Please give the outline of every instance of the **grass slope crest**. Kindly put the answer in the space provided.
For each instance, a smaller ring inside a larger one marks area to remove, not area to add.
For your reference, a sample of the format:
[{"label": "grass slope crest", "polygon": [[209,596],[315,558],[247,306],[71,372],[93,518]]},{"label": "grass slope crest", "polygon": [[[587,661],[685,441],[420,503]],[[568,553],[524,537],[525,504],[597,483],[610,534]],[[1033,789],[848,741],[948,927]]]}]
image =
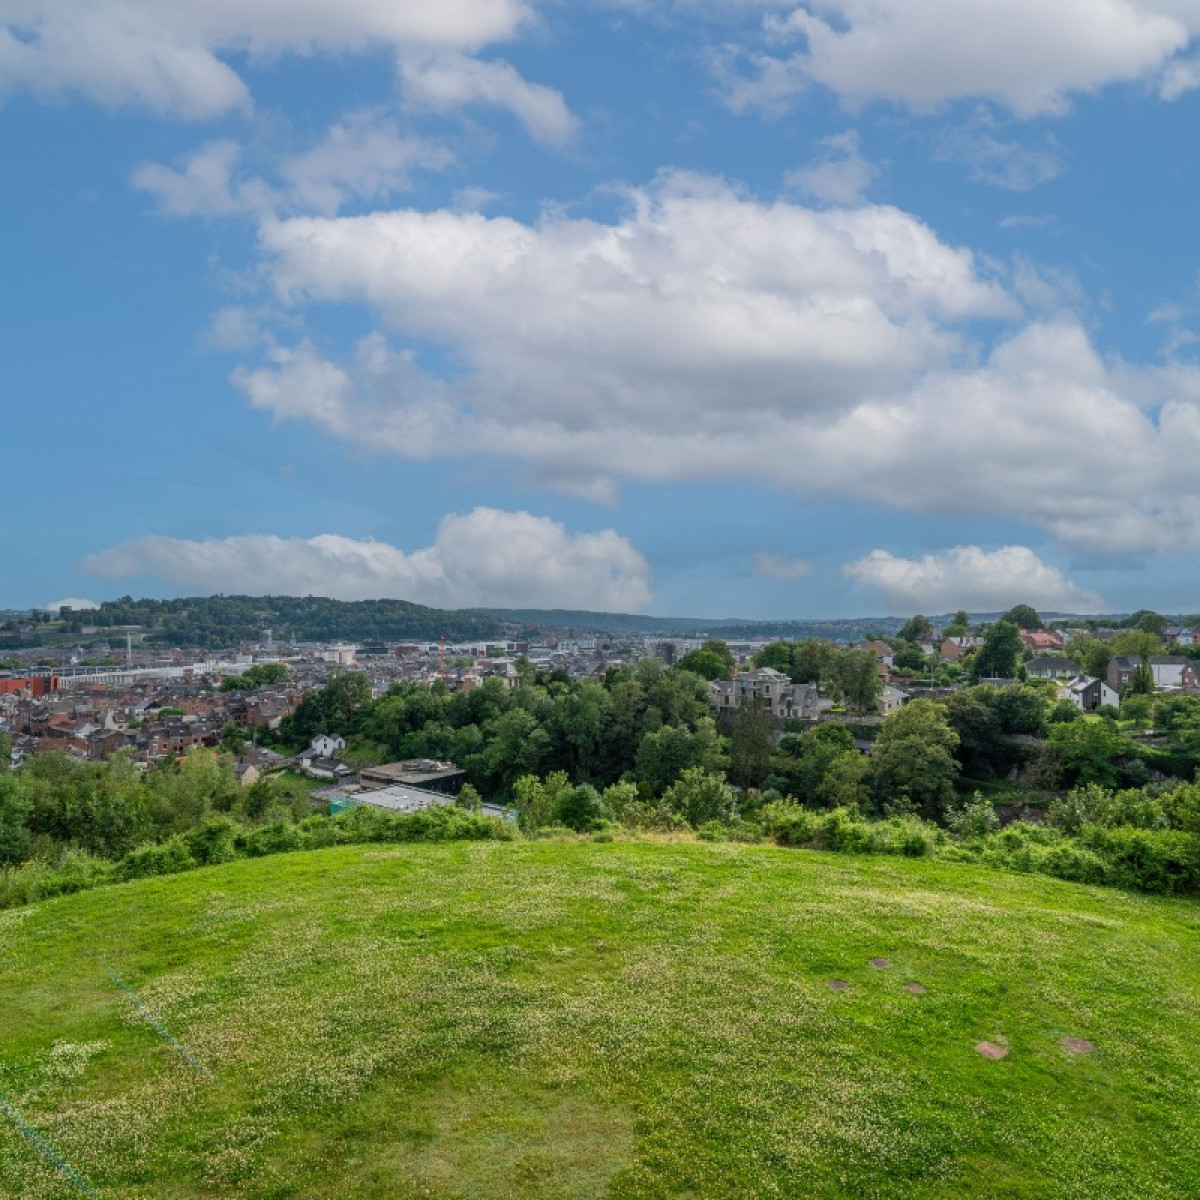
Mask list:
[{"label": "grass slope crest", "polygon": [[[731,844],[558,841],[340,847],[253,860],[133,882],[0,913],[1,1091],[24,1122],[102,1197],[930,1197],[1193,1197],[1200,1193],[1198,908],[1193,900],[1139,897],[941,861],[863,858]],[[82,1194],[9,1119],[0,1121],[0,1195],[25,1200]]]}]

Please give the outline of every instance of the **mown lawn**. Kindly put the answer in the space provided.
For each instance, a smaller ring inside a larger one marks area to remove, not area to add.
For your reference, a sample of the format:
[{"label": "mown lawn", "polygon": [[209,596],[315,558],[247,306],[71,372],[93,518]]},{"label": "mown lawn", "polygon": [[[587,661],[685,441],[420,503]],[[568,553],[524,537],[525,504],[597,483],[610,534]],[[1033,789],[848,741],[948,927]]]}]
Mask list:
[{"label": "mown lawn", "polygon": [[[1200,904],[1144,898],[952,864],[852,858],[770,848],[640,842],[361,846],[257,860],[114,887],[0,913],[0,1092],[102,1197],[502,1198],[507,1197],[985,1197],[1188,1198],[1200,1196]],[[18,1200],[82,1195],[0,1114],[0,1195]],[[148,1023],[106,972],[120,974],[151,1012],[217,1078],[213,1084]],[[976,1053],[982,1040],[1008,1048],[1001,1062]],[[1061,1038],[1088,1038],[1096,1051],[1073,1055]]]}]

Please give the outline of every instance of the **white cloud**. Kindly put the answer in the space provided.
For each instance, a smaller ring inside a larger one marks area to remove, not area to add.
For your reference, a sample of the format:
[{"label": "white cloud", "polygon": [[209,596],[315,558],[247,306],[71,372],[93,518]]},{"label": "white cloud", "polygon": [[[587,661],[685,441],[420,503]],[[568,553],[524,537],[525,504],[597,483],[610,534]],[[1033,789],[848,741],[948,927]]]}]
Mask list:
[{"label": "white cloud", "polygon": [[45,610],[52,613],[57,613],[64,608],[69,608],[75,611],[95,610],[99,609],[100,605],[91,599],[73,597],[60,600],[47,605]]},{"label": "white cloud", "polygon": [[122,5],[86,4],[15,4],[10,0],[0,0],[0,92],[26,90],[44,98],[73,92],[110,107],[130,105],[188,119],[208,119],[231,110],[249,108],[249,93],[241,78],[202,43],[192,39],[179,40],[157,27],[152,19]]},{"label": "white cloud", "polygon": [[766,27],[771,42],[802,45],[796,52],[761,52],[754,57],[754,74],[731,83],[730,100],[735,107],[777,107],[814,82],[828,87],[850,104],[884,98],[923,111],[956,99],[977,98],[998,102],[1022,117],[1063,111],[1071,94],[1092,92],[1114,82],[1149,79],[1167,68],[1164,95],[1178,94],[1194,82],[1169,65],[1200,29],[1200,13],[1194,3],[1166,0],[959,0],[809,0],[785,16],[767,16]]},{"label": "white cloud", "polygon": [[938,612],[964,608],[971,611],[1005,610],[1021,602],[1043,610],[1089,613],[1102,609],[1101,597],[1070,582],[1059,568],[1044,563],[1029,547],[1009,546],[988,552],[977,546],[962,546],[910,560],[879,549],[842,568],[847,578],[877,593],[891,610],[902,613],[915,611]]},{"label": "white cloud", "polygon": [[757,576],[785,581],[792,581],[809,577],[814,569],[810,561],[801,559],[791,558],[783,554],[762,552],[754,555],[754,572]]},{"label": "white cloud", "polygon": [[388,450],[416,460],[470,449],[461,418],[447,395],[445,386],[419,370],[411,353],[392,350],[380,335],[370,335],[359,342],[350,363],[344,367],[325,358],[306,340],[294,347],[272,345],[267,354],[268,366],[252,371],[241,368],[234,372],[233,381],[247,394],[253,406],[272,414],[276,420],[293,419],[313,422],[336,436],[367,449]]},{"label": "white cloud", "polygon": [[338,0],[159,0],[0,0],[0,91],[26,89],[43,96],[77,94],[110,106],[129,104],[184,118],[208,118],[249,104],[248,89],[222,56],[247,54],[263,58],[283,54],[360,53],[374,46],[467,53],[513,37],[532,19],[532,8],[520,0]]},{"label": "white cloud", "polygon": [[881,206],[816,212],[793,204],[758,202],[712,180],[673,176],[630,196],[631,211],[612,225],[550,213],[535,225],[477,214],[401,211],[363,217],[266,222],[262,234],[267,270],[282,304],[299,314],[309,302],[364,304],[411,345],[427,343],[456,365],[454,377],[440,378],[423,367],[421,351],[392,349],[383,333],[365,338],[346,362],[333,362],[311,342],[272,347],[262,363],[240,369],[233,378],[256,406],[280,419],[304,419],[361,448],[414,458],[494,453],[524,461],[536,481],[609,503],[621,479],[651,482],[749,480],[808,496],[843,496],[913,512],[1014,518],[1030,522],[1091,553],[1176,552],[1200,548],[1200,369],[1180,364],[1145,370],[1102,359],[1070,310],[1082,301],[1075,279],[1018,259],[1012,285],[1026,302],[1051,314],[1004,337],[982,361],[961,332],[963,321],[1021,313],[1013,298],[985,278],[969,252],[945,245],[912,216]]},{"label": "white cloud", "polygon": [[1160,94],[1163,100],[1172,101],[1200,86],[1200,56],[1172,62],[1164,73],[1160,88]]},{"label": "white cloud", "polygon": [[328,534],[310,538],[288,538],[254,535],[197,541],[155,536],[139,538],[89,556],[82,566],[91,573],[108,578],[148,575],[164,580],[174,589],[229,593],[319,595],[342,599],[400,598],[436,607],[558,607],[627,612],[644,607],[651,598],[649,565],[627,539],[610,530],[594,533],[570,533],[558,522],[524,512],[508,512],[481,507],[468,514],[444,517],[432,546],[407,553],[389,544]]},{"label": "white cloud", "polygon": [[943,130],[935,143],[935,154],[940,160],[960,163],[970,168],[971,178],[1009,191],[1029,191],[1056,178],[1062,171],[1061,157],[1055,140],[1049,137],[1040,145],[999,138],[992,130],[994,123],[986,114],[977,114],[974,120],[962,126]]},{"label": "white cloud", "polygon": [[323,141],[310,150],[283,160],[278,171],[288,186],[289,200],[294,208],[325,213],[336,213],[349,198],[370,201],[384,200],[411,187],[413,169],[443,170],[454,160],[448,148],[436,141],[404,133],[385,115],[370,110],[351,113],[331,127]]},{"label": "white cloud", "polygon": [[[969,350],[954,326],[971,318],[1014,315],[1018,309],[1002,289],[981,277],[970,253],[941,243],[918,219],[887,207],[817,212],[785,203],[763,204],[710,179],[671,176],[650,190],[631,192],[629,213],[615,226],[551,213],[533,226],[472,213],[399,211],[352,218],[266,222],[261,233],[267,271],[284,303],[343,302],[369,305],[405,337],[432,341],[465,367],[453,390],[460,414],[486,445],[532,458],[565,439],[619,437],[628,426],[685,440],[695,431],[724,429],[732,434],[772,414],[793,419],[836,410],[863,393],[893,394]],[[356,426],[348,381],[340,375],[319,404],[329,428]],[[239,377],[261,406],[271,408],[269,379],[256,371]],[[364,436],[375,448],[409,451],[372,422]],[[284,406],[294,407],[290,385],[274,388]],[[423,391],[409,372],[400,392]]]},{"label": "white cloud", "polygon": [[482,103],[506,110],[516,117],[536,141],[555,147],[565,146],[575,137],[579,123],[557,90],[525,80],[508,62],[486,61],[460,54],[440,54],[435,56],[400,56],[399,70],[406,100],[412,107],[443,113]]},{"label": "white cloud", "polygon": [[134,186],[154,196],[164,214],[180,217],[194,216],[217,217],[254,209],[259,202],[270,203],[269,191],[258,185],[248,188],[234,182],[234,171],[241,157],[241,149],[230,141],[217,141],[203,146],[180,163],[178,168],[156,163],[145,163],[136,168],[131,177]]},{"label": "white cloud", "polygon": [[878,173],[877,168],[862,156],[857,130],[822,138],[823,152],[816,161],[788,174],[786,184],[801,193],[823,203],[845,206],[861,205],[866,190]]},{"label": "white cloud", "polygon": [[277,156],[262,168],[275,176],[274,182],[242,168],[243,150],[230,140],[205,144],[173,166],[144,162],[131,175],[133,185],[155,197],[163,213],[179,217],[196,216],[213,217],[243,214],[259,217],[284,210],[334,214],[349,200],[381,201],[410,188],[415,169],[441,170],[452,164],[453,154],[441,143],[401,132],[393,119],[373,109],[348,114],[332,125],[320,142],[303,152]]}]

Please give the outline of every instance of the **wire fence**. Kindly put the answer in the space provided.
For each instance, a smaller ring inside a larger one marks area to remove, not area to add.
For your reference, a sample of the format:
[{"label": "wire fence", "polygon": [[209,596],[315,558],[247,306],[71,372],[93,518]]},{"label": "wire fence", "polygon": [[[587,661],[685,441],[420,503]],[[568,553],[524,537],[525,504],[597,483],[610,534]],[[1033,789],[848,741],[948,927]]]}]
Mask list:
[{"label": "wire fence", "polygon": [[99,1198],[99,1194],[33,1126],[29,1124],[4,1094],[0,1092],[0,1110],[24,1138],[33,1146],[35,1150],[76,1188],[85,1195]]},{"label": "wire fence", "polygon": [[125,995],[133,1007],[152,1028],[190,1065],[212,1083],[218,1087],[222,1086],[220,1082],[204,1063],[189,1050],[154,1014],[142,1001],[132,989],[103,959],[98,959],[101,965],[112,981]]}]

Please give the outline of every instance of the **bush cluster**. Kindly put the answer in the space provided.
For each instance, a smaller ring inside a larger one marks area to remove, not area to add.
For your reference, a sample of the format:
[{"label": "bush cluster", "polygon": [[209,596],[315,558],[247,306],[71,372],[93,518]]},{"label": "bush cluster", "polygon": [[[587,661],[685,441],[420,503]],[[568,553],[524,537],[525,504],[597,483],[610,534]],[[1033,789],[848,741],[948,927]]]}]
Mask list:
[{"label": "bush cluster", "polygon": [[116,861],[104,860],[78,850],[65,851],[53,861],[34,861],[0,872],[0,908],[27,903],[108,883],[172,874],[240,859],[359,843],[400,843],[481,840],[512,840],[516,835],[511,823],[453,806],[434,807],[406,815],[360,806],[334,816],[314,815],[294,824],[283,820],[247,829],[230,818],[218,818],[161,842],[142,845]]}]

